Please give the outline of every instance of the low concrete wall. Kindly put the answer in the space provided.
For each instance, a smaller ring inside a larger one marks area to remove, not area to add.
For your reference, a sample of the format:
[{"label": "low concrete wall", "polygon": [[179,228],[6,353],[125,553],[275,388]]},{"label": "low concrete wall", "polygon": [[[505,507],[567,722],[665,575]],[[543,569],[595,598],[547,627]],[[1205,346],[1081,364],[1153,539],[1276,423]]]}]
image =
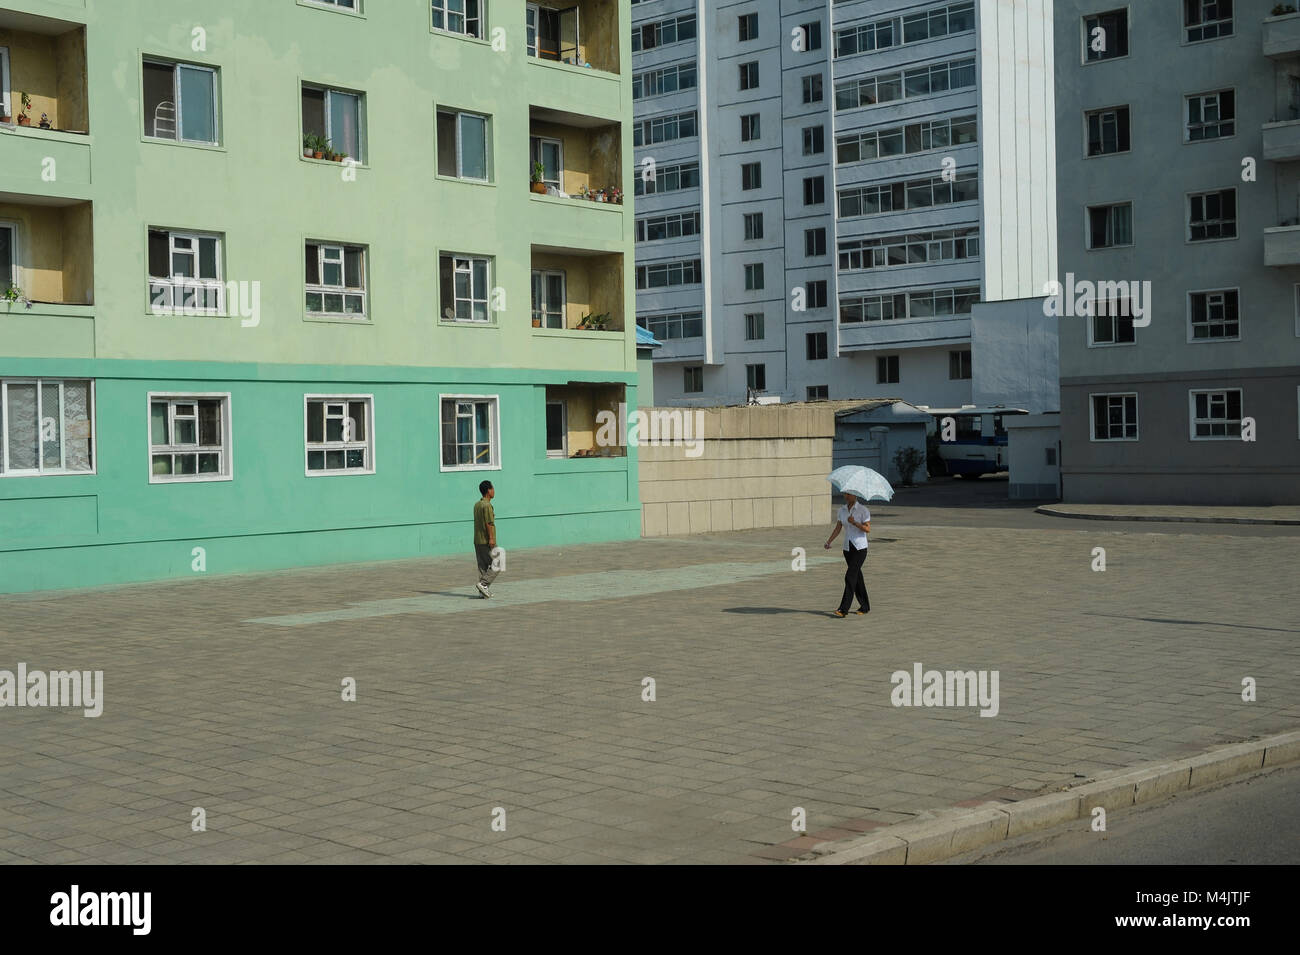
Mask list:
[{"label": "low concrete wall", "polygon": [[831,486],[826,479],[831,469],[834,417],[832,409],[813,404],[701,409],[659,409],[700,415],[704,438],[702,454],[690,458],[687,446],[639,446],[638,451],[643,536],[649,537],[730,531],[766,527],[799,526],[824,523],[830,506]]}]

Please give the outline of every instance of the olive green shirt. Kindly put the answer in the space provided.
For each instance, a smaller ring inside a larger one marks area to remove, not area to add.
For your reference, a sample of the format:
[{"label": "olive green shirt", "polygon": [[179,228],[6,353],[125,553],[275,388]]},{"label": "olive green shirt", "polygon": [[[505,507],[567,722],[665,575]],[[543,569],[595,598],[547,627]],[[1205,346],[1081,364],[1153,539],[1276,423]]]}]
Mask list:
[{"label": "olive green shirt", "polygon": [[479,500],[474,506],[474,544],[486,546],[492,544],[491,535],[494,531],[494,512],[491,502],[485,498]]}]

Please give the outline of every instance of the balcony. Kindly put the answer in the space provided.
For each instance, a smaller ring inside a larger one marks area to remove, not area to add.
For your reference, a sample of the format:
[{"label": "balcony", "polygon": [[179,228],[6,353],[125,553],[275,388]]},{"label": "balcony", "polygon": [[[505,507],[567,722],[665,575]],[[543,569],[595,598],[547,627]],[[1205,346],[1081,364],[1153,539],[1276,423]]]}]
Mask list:
[{"label": "balcony", "polygon": [[619,26],[619,0],[578,0],[575,4],[562,8],[528,4],[526,10],[528,54],[540,64],[556,64],[614,74],[620,73],[619,49],[622,32]]},{"label": "balcony", "polygon": [[80,24],[8,10],[0,10],[0,80],[8,79],[0,93],[0,114],[7,118],[5,128],[20,126],[34,130],[84,134],[89,133],[85,27]]},{"label": "balcony", "polygon": [[11,313],[20,310],[30,312],[32,307],[72,305],[81,306],[92,304],[94,284],[91,203],[84,201],[33,201],[0,192],[0,297],[8,291],[13,303],[7,306]]},{"label": "balcony", "polygon": [[623,209],[622,133],[620,124],[588,116],[537,107],[530,109],[529,187],[538,204],[534,206],[533,225],[536,234],[546,235],[566,244],[606,244],[612,248],[622,243],[624,234]]},{"label": "balcony", "polygon": [[624,333],[624,255],[533,245],[531,260],[532,291],[531,296],[532,322],[535,335],[610,341],[618,343],[621,362]]},{"label": "balcony", "polygon": [[1263,53],[1267,58],[1282,59],[1300,55],[1300,13],[1291,13],[1279,16],[1269,17],[1263,21]]},{"label": "balcony", "polygon": [[1280,162],[1300,160],[1300,120],[1267,123],[1263,125],[1263,155],[1266,160]]},{"label": "balcony", "polygon": [[1272,267],[1300,266],[1300,225],[1285,225],[1264,229],[1264,265]]},{"label": "balcony", "polygon": [[569,382],[565,385],[548,385],[545,389],[546,413],[546,456],[551,459],[596,458],[621,458],[626,456],[626,431],[620,431],[620,406],[626,402],[626,385],[616,384]]}]

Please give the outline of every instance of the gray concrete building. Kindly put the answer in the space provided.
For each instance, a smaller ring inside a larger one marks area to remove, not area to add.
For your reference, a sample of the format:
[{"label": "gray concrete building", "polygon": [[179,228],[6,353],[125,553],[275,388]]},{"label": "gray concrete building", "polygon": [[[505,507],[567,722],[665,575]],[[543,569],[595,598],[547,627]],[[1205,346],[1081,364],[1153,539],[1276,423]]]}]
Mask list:
[{"label": "gray concrete building", "polygon": [[[636,160],[642,176],[636,187],[638,320],[664,344],[655,354],[655,395],[659,404],[727,404],[760,396],[788,401],[892,396],[943,408],[973,401],[972,310],[976,303],[1028,299],[1056,274],[1051,2],[1014,0],[642,0],[632,5]],[[1055,368],[1039,361],[1022,367],[1052,380],[1014,386],[1016,393],[1055,391]]]},{"label": "gray concrete building", "polygon": [[1104,0],[1056,0],[1057,124],[1061,293],[1059,297],[1063,499],[1073,502],[1263,505],[1300,501],[1300,14],[1271,15],[1276,0],[1199,0],[1118,4]]}]

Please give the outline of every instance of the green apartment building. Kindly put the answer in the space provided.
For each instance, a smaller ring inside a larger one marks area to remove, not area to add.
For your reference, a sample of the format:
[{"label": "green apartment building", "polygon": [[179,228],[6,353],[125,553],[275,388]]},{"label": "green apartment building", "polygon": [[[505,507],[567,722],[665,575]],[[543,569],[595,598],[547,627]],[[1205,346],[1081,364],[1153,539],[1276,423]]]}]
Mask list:
[{"label": "green apartment building", "polygon": [[632,208],[618,200],[631,175],[630,0],[565,0],[564,9],[499,0],[0,0],[0,128],[0,593],[463,552],[470,581],[470,515],[482,478],[495,483],[501,543],[508,548],[639,536],[635,448],[597,446],[596,412],[637,405]]}]

